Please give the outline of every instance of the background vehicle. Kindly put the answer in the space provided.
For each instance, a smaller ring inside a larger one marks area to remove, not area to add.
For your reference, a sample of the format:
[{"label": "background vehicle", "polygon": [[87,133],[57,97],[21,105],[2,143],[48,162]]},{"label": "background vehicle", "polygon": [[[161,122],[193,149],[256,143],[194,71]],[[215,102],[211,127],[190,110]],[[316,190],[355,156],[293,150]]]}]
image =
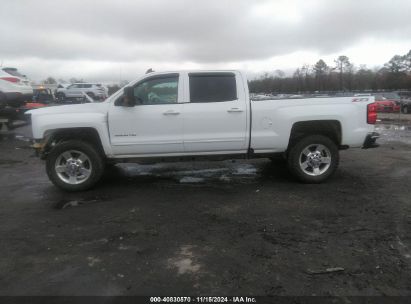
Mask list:
[{"label": "background vehicle", "polygon": [[399,112],[401,108],[401,104],[399,100],[393,100],[383,96],[383,94],[375,94],[375,102],[377,106],[377,112],[386,112],[393,113]]},{"label": "background vehicle", "polygon": [[397,93],[401,98],[401,111],[405,114],[409,114],[411,111],[411,91],[401,91]]},{"label": "background vehicle", "polygon": [[286,158],[289,169],[296,178],[305,183],[320,183],[332,175],[339,163],[339,149],[354,147],[372,148],[376,146],[377,133],[373,132],[377,116],[374,97],[309,98],[250,101],[247,81],[245,75],[237,71],[184,71],[180,72],[151,73],[133,82],[108,98],[105,102],[45,108],[31,111],[33,134],[36,142],[34,146],[46,162],[47,174],[55,185],[69,191],[77,191],[90,188],[100,179],[106,162],[177,160],[204,158],[217,159],[270,157],[280,154]]},{"label": "background vehicle", "polygon": [[0,102],[7,105],[17,107],[21,106],[26,101],[32,99],[33,94],[33,90],[31,86],[31,82],[25,76],[21,74],[14,68],[0,68]]},{"label": "background vehicle", "polygon": [[48,88],[43,87],[39,87],[39,88],[33,90],[33,101],[39,103],[47,104],[51,103],[55,101],[55,98],[52,90]]},{"label": "background vehicle", "polygon": [[411,98],[409,99],[403,99],[401,102],[401,111],[405,114],[409,114],[411,111]]},{"label": "background vehicle", "polygon": [[98,99],[102,100],[108,97],[108,89],[101,84],[95,83],[74,83],[65,88],[58,88],[57,91],[56,96],[59,100],[63,100],[67,98],[82,98],[84,93],[85,93],[92,98],[96,100]]},{"label": "background vehicle", "polygon": [[63,91],[72,84],[68,83],[59,83],[57,86],[57,87],[55,91],[55,93],[60,92],[58,91]]}]

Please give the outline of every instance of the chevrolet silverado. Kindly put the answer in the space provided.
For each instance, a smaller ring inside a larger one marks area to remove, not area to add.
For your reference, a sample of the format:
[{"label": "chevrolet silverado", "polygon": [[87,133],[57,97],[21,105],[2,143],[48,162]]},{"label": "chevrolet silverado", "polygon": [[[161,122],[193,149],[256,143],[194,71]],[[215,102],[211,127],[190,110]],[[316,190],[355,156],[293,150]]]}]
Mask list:
[{"label": "chevrolet silverado", "polygon": [[177,160],[249,158],[270,157],[281,154],[285,159],[292,174],[299,180],[306,183],[321,183],[332,175],[339,164],[339,149],[376,147],[377,134],[373,131],[377,116],[374,97],[334,97],[264,100],[256,101],[250,100],[247,80],[244,74],[238,71],[178,71],[174,72],[158,72],[147,74],[132,82],[101,103],[95,103],[50,107],[30,111],[34,141],[34,147],[46,162],[46,171],[51,181],[57,186],[68,191],[81,191],[92,187],[99,181],[106,165],[118,162],[159,162]]}]

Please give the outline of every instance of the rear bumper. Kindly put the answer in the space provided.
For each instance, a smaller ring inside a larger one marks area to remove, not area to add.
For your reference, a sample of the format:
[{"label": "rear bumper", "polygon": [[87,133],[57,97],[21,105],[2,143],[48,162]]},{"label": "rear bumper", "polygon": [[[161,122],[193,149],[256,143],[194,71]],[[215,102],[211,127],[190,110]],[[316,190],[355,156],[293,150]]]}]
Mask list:
[{"label": "rear bumper", "polygon": [[368,133],[364,141],[362,148],[365,149],[374,148],[379,147],[379,144],[376,143],[376,140],[380,137],[379,133],[375,132],[370,132],[372,133]]}]

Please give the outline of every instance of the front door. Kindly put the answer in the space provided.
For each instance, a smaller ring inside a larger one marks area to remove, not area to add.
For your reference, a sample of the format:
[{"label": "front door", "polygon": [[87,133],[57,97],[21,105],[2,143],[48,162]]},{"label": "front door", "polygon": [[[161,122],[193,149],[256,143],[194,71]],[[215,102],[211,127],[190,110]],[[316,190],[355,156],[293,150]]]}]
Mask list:
[{"label": "front door", "polygon": [[137,101],[137,105],[133,107],[128,107],[124,106],[122,97],[115,101],[111,107],[109,114],[109,132],[114,154],[118,156],[124,155],[133,156],[159,156],[172,153],[178,154],[183,152],[183,132],[182,105],[179,101],[181,87],[178,74],[173,73],[148,77],[134,85],[134,96]]}]

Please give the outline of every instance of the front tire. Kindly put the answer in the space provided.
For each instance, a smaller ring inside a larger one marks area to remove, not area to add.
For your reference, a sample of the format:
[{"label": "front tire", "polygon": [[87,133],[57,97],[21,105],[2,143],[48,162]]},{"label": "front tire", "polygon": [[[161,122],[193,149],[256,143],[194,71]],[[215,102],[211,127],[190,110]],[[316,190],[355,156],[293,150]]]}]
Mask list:
[{"label": "front tire", "polygon": [[57,100],[60,102],[64,102],[66,98],[65,94],[61,92],[58,92],[56,95]]},{"label": "front tire", "polygon": [[320,183],[326,180],[334,173],[338,166],[339,160],[339,153],[337,145],[328,137],[321,135],[309,135],[311,136],[304,137],[291,146],[289,150],[287,162],[290,172],[300,181],[304,183]]},{"label": "front tire", "polygon": [[57,144],[51,151],[46,160],[46,167],[47,175],[54,185],[66,191],[74,192],[77,191],[83,191],[92,188],[100,179],[104,171],[104,162],[102,157],[95,147],[85,142],[77,140],[70,140]]}]

